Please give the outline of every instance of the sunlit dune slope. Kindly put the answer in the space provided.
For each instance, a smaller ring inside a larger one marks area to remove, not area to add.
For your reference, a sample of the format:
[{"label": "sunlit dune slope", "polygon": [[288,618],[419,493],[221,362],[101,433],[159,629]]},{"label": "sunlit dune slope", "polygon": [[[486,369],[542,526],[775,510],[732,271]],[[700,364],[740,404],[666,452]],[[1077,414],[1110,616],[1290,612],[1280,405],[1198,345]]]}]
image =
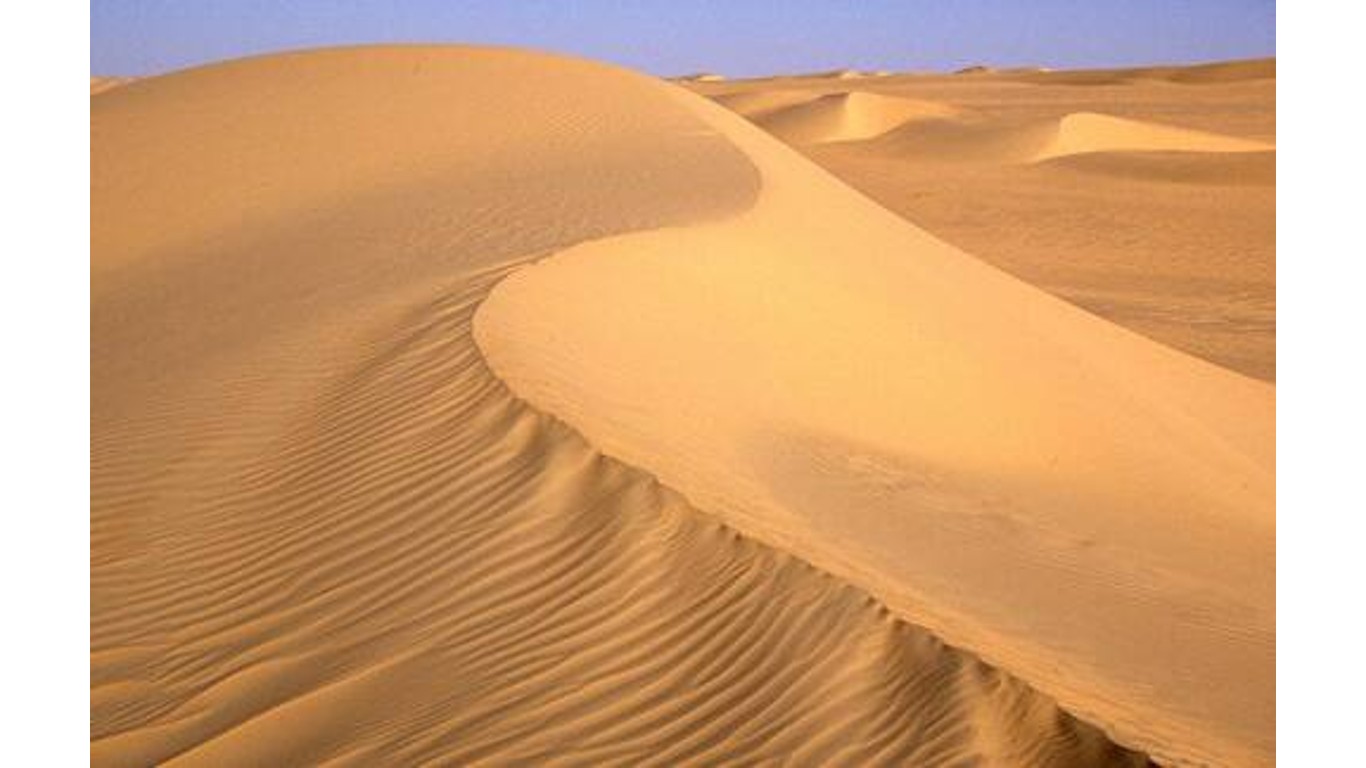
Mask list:
[{"label": "sunlit dune slope", "polygon": [[[1137,765],[1144,761],[1016,679],[895,616],[861,588],[735,530],[643,471],[601,454],[568,425],[522,402],[490,371],[472,337],[472,318],[492,287],[520,265],[581,243],[647,230],[688,242],[692,228],[741,215],[766,195],[766,178],[713,107],[662,82],[591,63],[504,50],[413,47],[346,49],[245,60],[133,82],[92,100],[91,752],[94,765],[498,764],[502,765],[937,764]],[[534,350],[574,356],[583,328],[554,301],[526,327],[545,333]],[[609,285],[589,302],[618,305],[654,300]],[[711,328],[709,299],[701,295],[676,318]],[[578,361],[598,366],[652,362],[605,357]],[[830,214],[866,207],[849,193]],[[745,323],[717,334],[717,342],[753,331]],[[499,311],[497,327],[515,334],[510,313]],[[573,368],[546,364],[548,382]],[[658,316],[649,310],[639,329],[649,334]],[[731,452],[732,432],[714,435]],[[709,441],[690,428],[679,439]]]},{"label": "sunlit dune slope", "polygon": [[900,75],[859,82],[858,93],[892,103],[922,105],[917,119],[883,121],[876,130],[845,133],[791,130],[775,116],[813,111],[831,94],[850,93],[847,81],[798,77],[689,85],[784,140],[852,186],[931,233],[1031,283],[1125,327],[1228,368],[1269,381],[1275,378],[1275,60],[1271,59],[1190,66],[1081,71],[979,70],[966,75]]},{"label": "sunlit dune slope", "polygon": [[1036,684],[1123,739],[1164,759],[1191,764],[1268,765],[1274,754],[1274,388],[1135,335],[1003,274],[878,207],[735,115],[715,110],[708,118],[758,166],[762,181],[757,206],[743,214],[706,226],[641,233],[585,244],[510,275],[476,315],[476,336],[498,374],[533,405],[558,415],[608,453],[646,470],[737,527],[871,591],[891,607]]},{"label": "sunlit dune slope", "polygon": [[1171,151],[1223,153],[1230,152],[1255,152],[1273,150],[1274,146],[1263,142],[1252,141],[1203,132],[1129,120],[1093,113],[1074,113],[1061,118],[1053,139],[1030,159],[1037,160],[1087,153],[1125,151]]}]

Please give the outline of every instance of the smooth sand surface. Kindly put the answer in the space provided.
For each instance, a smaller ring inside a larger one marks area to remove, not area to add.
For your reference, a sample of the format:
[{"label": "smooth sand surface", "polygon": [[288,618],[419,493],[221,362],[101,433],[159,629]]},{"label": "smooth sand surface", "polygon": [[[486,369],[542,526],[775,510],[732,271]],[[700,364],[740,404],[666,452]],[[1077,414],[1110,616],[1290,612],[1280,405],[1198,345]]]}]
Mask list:
[{"label": "smooth sand surface", "polygon": [[[874,200],[962,249],[1092,312],[1159,341],[1247,375],[1270,381],[1275,378],[1275,60],[1269,59],[1190,66],[1076,71],[974,67],[949,76],[900,75],[852,83],[834,78],[773,78],[691,86],[760,125]],[[861,109],[858,102],[875,100],[878,110]]]},{"label": "smooth sand surface", "polygon": [[92,99],[91,754],[94,765],[718,765],[1136,765],[1147,759],[1113,741],[1169,757],[1255,763],[1270,759],[1270,388],[1165,350],[992,271],[870,203],[719,106],[658,80],[587,62],[492,48],[348,48],[245,60],[126,83]]},{"label": "smooth sand surface", "polygon": [[[807,96],[797,103],[749,115],[770,133],[790,143],[802,144],[851,141],[873,138],[919,120],[951,119],[956,113],[953,109],[940,104],[896,97],[883,96],[862,91],[852,91],[813,97]],[[733,99],[727,106],[737,109]],[[784,95],[792,92],[778,91]]]}]

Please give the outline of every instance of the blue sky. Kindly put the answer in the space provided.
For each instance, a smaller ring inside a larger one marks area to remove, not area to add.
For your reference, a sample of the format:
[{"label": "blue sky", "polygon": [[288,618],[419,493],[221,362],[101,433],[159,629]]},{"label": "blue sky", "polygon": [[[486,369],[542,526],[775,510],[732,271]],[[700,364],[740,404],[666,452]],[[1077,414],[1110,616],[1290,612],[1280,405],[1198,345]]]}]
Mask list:
[{"label": "blue sky", "polygon": [[642,1],[453,0],[91,0],[91,74],[148,74],[263,52],[356,43],[438,42],[516,45],[605,60],[665,76],[703,70],[738,76],[851,67],[870,69],[951,69],[976,63],[1070,67],[1189,62],[1275,55],[1275,0],[786,0],[706,0]]}]

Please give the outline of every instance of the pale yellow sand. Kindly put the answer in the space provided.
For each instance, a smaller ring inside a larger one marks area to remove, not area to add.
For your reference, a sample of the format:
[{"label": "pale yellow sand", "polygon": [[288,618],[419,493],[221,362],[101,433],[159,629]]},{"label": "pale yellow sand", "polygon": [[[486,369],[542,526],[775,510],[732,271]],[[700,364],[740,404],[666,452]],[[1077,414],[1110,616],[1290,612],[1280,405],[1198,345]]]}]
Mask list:
[{"label": "pale yellow sand", "polygon": [[[1275,60],[1271,59],[1182,67],[1079,71],[975,68],[960,76],[898,76],[853,84],[833,79],[779,78],[695,87],[790,143],[848,183],[937,236],[1093,312],[1160,341],[1251,376],[1275,379]],[[869,126],[857,100],[879,99],[881,117],[872,128],[839,131],[840,124]],[[839,118],[829,115],[841,99],[850,105]],[[909,120],[887,105],[900,100]]]},{"label": "pale yellow sand", "polygon": [[[762,185],[754,208],[715,224],[642,233],[588,243],[516,272],[498,285],[475,319],[476,337],[497,373],[533,405],[560,416],[606,452],[644,469],[740,529],[867,589],[893,608],[1043,689],[1122,739],[1173,763],[1270,764],[1274,755],[1274,387],[1147,340],[997,271],[868,201],[735,116],[716,111],[708,119],[758,167]],[[1130,123],[1086,119],[1072,140],[1122,144],[1135,139]],[[1138,138],[1209,142],[1204,134],[1141,129]],[[1219,149],[1242,154],[1250,148],[1231,140]]]},{"label": "pale yellow sand", "polygon": [[[590,764],[1095,765],[1143,762],[990,660],[1013,664],[1126,741],[1167,755],[1262,761],[1269,752],[1264,674],[1269,387],[1226,376],[1076,313],[925,238],[707,101],[654,79],[574,60],[500,50],[414,47],[340,50],[247,60],[128,83],[92,99],[91,752],[95,765]],[[1112,617],[1141,622],[1059,638],[1058,612],[1070,604],[1079,624]],[[956,651],[916,624],[919,610],[977,648]],[[1131,483],[1150,460],[1150,510],[1137,509]],[[1173,665],[1140,691],[1130,678],[1161,656]],[[1219,559],[1195,569],[1215,527],[1223,538]],[[932,575],[914,601],[903,587],[918,573]],[[1178,702],[1160,707],[1150,694],[1167,683]],[[512,391],[485,365],[485,350],[511,378]],[[899,551],[910,571],[878,569]]]}]

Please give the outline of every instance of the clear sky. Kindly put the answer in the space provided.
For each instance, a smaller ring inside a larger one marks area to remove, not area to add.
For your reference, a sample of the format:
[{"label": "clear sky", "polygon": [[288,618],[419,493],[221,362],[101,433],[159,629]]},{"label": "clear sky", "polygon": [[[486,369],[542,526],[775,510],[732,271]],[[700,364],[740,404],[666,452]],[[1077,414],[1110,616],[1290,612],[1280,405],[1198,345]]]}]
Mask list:
[{"label": "clear sky", "polygon": [[253,53],[344,44],[396,42],[441,42],[515,45],[597,58],[665,76],[705,70],[736,76],[841,68],[945,70],[975,64],[1074,67],[1188,62],[1275,55],[1275,0],[737,0],[481,0],[91,0],[92,74],[150,74]]}]

